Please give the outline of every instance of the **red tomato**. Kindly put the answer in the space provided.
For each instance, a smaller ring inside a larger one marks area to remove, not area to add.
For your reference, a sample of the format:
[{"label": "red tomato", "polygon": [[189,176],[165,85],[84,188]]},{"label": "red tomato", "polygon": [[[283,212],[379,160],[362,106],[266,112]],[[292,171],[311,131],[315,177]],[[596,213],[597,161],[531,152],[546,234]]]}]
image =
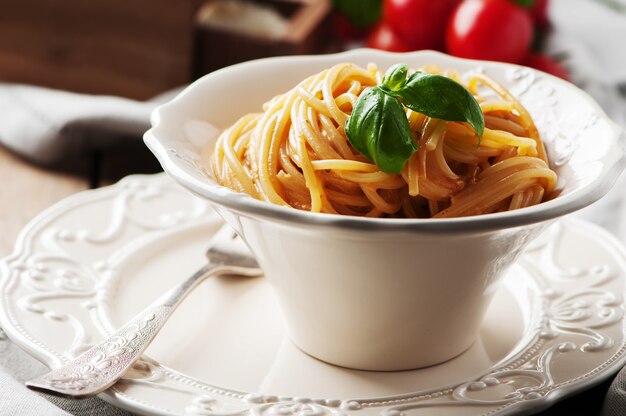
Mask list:
[{"label": "red tomato", "polygon": [[528,55],[533,33],[533,27],[531,18],[527,11],[518,6],[509,0],[466,0],[456,8],[448,23],[446,35],[446,46],[449,53],[458,56],[468,58],[519,63]]},{"label": "red tomato", "polygon": [[569,75],[565,68],[557,61],[545,55],[538,53],[534,53],[527,57],[527,58],[524,62],[525,65],[536,69],[556,76],[569,81]]},{"label": "red tomato", "polygon": [[374,29],[367,39],[366,44],[367,47],[385,50],[395,52],[405,52],[413,50],[411,46],[408,44],[387,25],[383,23],[375,27]]},{"label": "red tomato", "polygon": [[336,12],[333,15],[333,19],[335,30],[340,40],[344,42],[352,41],[362,39],[368,34],[369,28],[360,28],[354,25],[344,16]]},{"label": "red tomato", "polygon": [[395,32],[404,38],[413,50],[420,49],[432,49],[443,50],[446,24],[448,19],[454,8],[461,0],[384,0],[383,7],[383,22],[392,27]]},{"label": "red tomato", "polygon": [[533,21],[538,27],[543,28],[547,27],[549,25],[548,8],[548,0],[535,0],[535,1],[529,10],[531,16]]}]

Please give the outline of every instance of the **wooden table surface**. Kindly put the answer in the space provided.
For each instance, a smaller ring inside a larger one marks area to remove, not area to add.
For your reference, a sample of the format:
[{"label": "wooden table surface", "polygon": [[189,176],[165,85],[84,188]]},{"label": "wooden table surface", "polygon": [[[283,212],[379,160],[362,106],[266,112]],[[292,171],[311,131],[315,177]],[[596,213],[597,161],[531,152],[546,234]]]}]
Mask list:
[{"label": "wooden table surface", "polygon": [[73,172],[64,172],[59,170],[42,168],[28,163],[0,146],[0,177],[4,179],[0,189],[0,259],[11,253],[20,230],[31,220],[46,208],[71,194],[91,188],[110,184],[131,173],[153,173],[160,170],[157,161],[139,141],[127,149],[123,149],[85,156],[86,164],[79,168],[75,167]]}]

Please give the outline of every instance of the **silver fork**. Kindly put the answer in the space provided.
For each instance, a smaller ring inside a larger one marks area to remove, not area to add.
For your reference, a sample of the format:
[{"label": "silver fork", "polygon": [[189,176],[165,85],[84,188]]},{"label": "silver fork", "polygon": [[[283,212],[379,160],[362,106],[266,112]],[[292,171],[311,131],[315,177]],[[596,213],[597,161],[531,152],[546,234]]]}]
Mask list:
[{"label": "silver fork", "polygon": [[251,255],[243,243],[228,226],[224,226],[213,238],[211,247],[207,251],[208,263],[190,277],[165,293],[109,337],[80,355],[67,364],[44,375],[26,382],[26,387],[69,398],[87,398],[102,392],[117,382],[139,358],[183,299],[200,283],[209,277],[219,275],[233,275],[251,277],[258,276],[262,273],[256,261]]}]

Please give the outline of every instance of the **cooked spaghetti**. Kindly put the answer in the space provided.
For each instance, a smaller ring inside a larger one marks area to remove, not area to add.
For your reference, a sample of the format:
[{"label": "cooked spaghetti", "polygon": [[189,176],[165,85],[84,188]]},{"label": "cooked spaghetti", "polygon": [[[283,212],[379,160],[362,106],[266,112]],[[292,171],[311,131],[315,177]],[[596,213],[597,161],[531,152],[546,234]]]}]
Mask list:
[{"label": "cooked spaghetti", "polygon": [[480,73],[469,75],[465,81],[454,71],[442,71],[436,67],[424,67],[422,71],[444,75],[464,85],[476,98],[484,115],[485,129],[480,140],[468,124],[460,122],[446,122],[406,109],[406,115],[419,150],[409,158],[400,174],[385,173],[351,146],[346,136],[345,125],[360,94],[365,88],[381,83],[382,75],[372,63],[366,69],[345,62],[308,78],[286,93],[275,97],[265,104],[261,113],[247,114],[222,133],[218,140],[210,162],[210,172],[220,184],[268,202],[314,212],[373,217],[441,218],[466,216],[512,210],[539,204],[554,191],[557,178],[555,172],[550,169],[546,153],[537,129],[526,109],[500,84]]}]

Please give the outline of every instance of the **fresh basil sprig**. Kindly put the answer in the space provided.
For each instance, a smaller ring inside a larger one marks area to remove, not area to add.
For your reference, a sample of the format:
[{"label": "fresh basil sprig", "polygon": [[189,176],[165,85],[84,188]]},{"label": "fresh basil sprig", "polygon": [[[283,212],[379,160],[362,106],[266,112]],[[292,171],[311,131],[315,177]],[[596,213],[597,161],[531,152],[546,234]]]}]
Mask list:
[{"label": "fresh basil sprig", "polygon": [[449,121],[463,121],[471,125],[480,139],[484,130],[484,120],[482,112],[474,97],[463,86],[449,78],[437,75],[416,72],[407,77],[408,65],[398,64],[393,66],[386,72],[380,85],[366,88],[359,97],[351,115],[348,119],[345,128],[348,139],[354,148],[375,163],[385,173],[400,173],[406,162],[417,149],[417,145],[413,139],[403,105],[410,109],[428,116]]}]

